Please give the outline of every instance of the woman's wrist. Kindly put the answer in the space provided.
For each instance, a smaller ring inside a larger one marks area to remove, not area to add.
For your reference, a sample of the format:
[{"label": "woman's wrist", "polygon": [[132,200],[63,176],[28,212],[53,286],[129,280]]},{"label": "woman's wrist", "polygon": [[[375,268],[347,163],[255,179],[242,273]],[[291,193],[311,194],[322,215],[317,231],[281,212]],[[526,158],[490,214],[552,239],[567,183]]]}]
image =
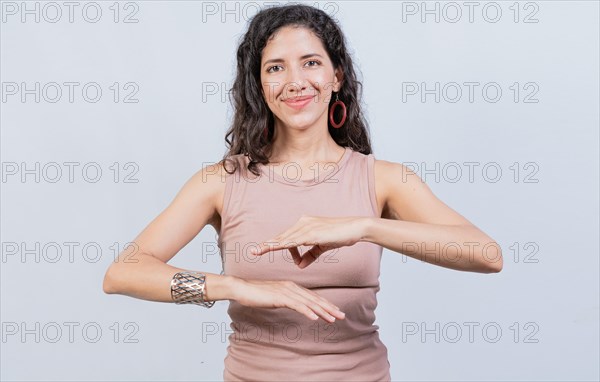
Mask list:
[{"label": "woman's wrist", "polygon": [[209,273],[205,273],[206,277],[206,282],[205,297],[206,301],[233,300],[235,299],[235,293],[238,289],[241,279],[237,277],[229,275],[222,275]]},{"label": "woman's wrist", "polygon": [[376,223],[377,218],[373,217],[363,217],[362,219],[361,217],[362,228],[361,233],[361,237],[360,241],[371,242],[372,242],[373,238],[372,232],[373,228]]}]

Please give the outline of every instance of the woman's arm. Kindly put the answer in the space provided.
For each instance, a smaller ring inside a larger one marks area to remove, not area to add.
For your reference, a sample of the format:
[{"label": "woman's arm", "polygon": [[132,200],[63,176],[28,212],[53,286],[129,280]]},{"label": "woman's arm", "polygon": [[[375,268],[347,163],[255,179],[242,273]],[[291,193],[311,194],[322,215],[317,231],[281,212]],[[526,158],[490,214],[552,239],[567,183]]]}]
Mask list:
[{"label": "woman's arm", "polygon": [[[121,294],[152,301],[165,302],[172,302],[170,282],[175,274],[183,269],[166,264],[171,259],[211,221],[218,215],[216,207],[224,185],[221,164],[218,171],[213,171],[214,167],[204,168],[192,176],[185,184],[167,208],[159,215],[134,239],[133,244],[123,250],[115,262],[110,265],[103,280],[103,291],[109,294]],[[206,276],[205,285],[205,300],[219,300],[232,299],[239,279],[229,276],[203,272]]]},{"label": "woman's arm", "polygon": [[[172,258],[190,241],[199,233],[204,226],[218,217],[224,191],[226,174],[220,163],[216,172],[213,166],[201,170],[189,179],[168,207],[149,224],[134,240],[134,244],[125,249],[119,256],[116,262],[111,264],[104,277],[103,288],[105,293],[126,295],[141,299],[160,302],[172,302],[170,285],[173,275],[184,270],[165,264]],[[233,300],[245,306],[259,308],[278,308],[285,307],[296,311],[314,320],[320,317],[329,322],[344,318],[344,313],[337,307],[315,292],[289,281],[250,280],[228,275],[220,275],[203,272],[206,276],[204,301]]]},{"label": "woman's arm", "polygon": [[[170,282],[176,273],[189,270],[171,266],[149,254],[142,253],[136,256],[137,261],[134,265],[130,263],[122,263],[118,266],[112,264],[105,276],[103,286],[104,292],[108,294],[121,294],[145,300],[160,302],[172,302]],[[207,301],[228,300],[234,299],[235,285],[239,279],[231,276],[210,273],[199,271],[206,275],[204,299]]]},{"label": "woman's arm", "polygon": [[382,218],[364,218],[363,235],[361,240],[375,243],[393,251],[433,264],[457,270],[486,273],[501,272],[503,265],[501,247],[490,237],[436,197],[424,181],[415,173],[402,164],[379,160],[375,160],[375,171],[376,191],[383,204]]}]

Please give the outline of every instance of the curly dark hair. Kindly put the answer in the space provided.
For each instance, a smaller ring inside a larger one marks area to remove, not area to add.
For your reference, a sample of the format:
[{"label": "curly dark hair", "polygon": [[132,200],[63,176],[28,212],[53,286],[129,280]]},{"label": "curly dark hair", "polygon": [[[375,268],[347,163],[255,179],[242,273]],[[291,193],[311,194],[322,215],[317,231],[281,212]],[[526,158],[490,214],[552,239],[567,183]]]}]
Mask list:
[{"label": "curly dark hair", "polygon": [[[333,128],[328,120],[328,131],[337,144],[365,154],[372,153],[368,124],[361,110],[362,83],[357,80],[352,60],[347,50],[345,38],[340,28],[334,20],[322,10],[311,6],[298,4],[288,4],[283,6],[270,7],[260,11],[250,21],[246,33],[241,37],[237,52],[237,73],[229,96],[234,108],[233,122],[225,136],[225,140],[229,148],[221,162],[227,161],[230,156],[242,153],[249,156],[248,170],[257,176],[261,173],[257,168],[257,163],[269,164],[270,141],[274,133],[274,117],[261,93],[260,66],[263,50],[271,36],[284,26],[305,27],[311,30],[321,41],[335,69],[340,68],[343,74],[342,83],[338,93],[333,92],[328,108],[334,103],[336,94],[346,104],[347,118],[342,128]],[[340,108],[335,108],[334,120],[339,121],[342,117]],[[232,172],[226,171],[230,174],[234,173],[237,167],[236,162]],[[266,128],[269,136],[264,134]]]}]

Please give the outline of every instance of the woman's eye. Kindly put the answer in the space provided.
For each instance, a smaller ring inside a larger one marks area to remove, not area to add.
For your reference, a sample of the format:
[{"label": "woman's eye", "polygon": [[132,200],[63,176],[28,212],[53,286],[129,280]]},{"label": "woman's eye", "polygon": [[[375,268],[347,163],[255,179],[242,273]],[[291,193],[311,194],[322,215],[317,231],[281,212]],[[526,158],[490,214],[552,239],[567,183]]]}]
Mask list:
[{"label": "woman's eye", "polygon": [[276,65],[274,66],[272,66],[267,69],[267,72],[271,73],[274,71],[271,69],[275,68],[280,67],[282,66]]},{"label": "woman's eye", "polygon": [[[281,70],[273,70],[276,68],[281,68],[281,66],[279,65],[273,65],[275,66],[268,67],[267,70],[268,73],[272,73],[280,71]],[[317,65],[308,65],[311,66],[315,66],[320,65],[320,62],[316,60],[311,60],[306,62],[308,63],[306,64],[313,63]]]}]

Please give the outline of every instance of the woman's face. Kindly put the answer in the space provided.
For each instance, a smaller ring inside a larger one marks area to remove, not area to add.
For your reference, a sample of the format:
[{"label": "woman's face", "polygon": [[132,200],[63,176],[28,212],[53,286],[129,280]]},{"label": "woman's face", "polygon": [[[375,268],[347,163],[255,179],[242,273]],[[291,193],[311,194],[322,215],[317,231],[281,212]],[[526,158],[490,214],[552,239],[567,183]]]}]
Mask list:
[{"label": "woman's face", "polygon": [[[262,91],[268,106],[275,116],[276,125],[281,123],[291,128],[304,129],[320,125],[327,127],[328,107],[332,91],[339,91],[341,84],[341,72],[335,70],[320,39],[308,29],[303,27],[282,27],[267,43],[263,51],[261,61],[261,75]],[[300,97],[300,101],[294,101],[295,97]]]}]

